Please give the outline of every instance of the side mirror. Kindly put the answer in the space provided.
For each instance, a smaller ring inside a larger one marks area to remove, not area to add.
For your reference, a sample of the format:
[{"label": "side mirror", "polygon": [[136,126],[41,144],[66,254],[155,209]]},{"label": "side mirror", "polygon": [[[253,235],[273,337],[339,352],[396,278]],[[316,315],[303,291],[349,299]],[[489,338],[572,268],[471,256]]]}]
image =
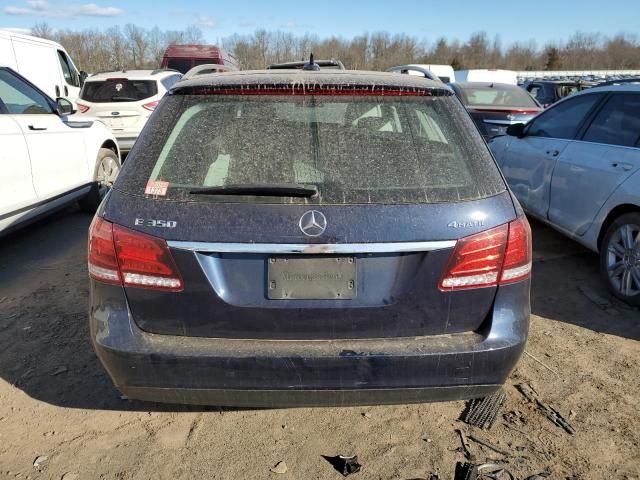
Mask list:
[{"label": "side mirror", "polygon": [[507,135],[516,137],[521,138],[524,136],[525,124],[523,123],[517,123],[508,126],[506,131]]},{"label": "side mirror", "polygon": [[89,76],[87,72],[83,70],[82,69],[79,73],[80,84],[81,88],[83,86],[86,79]]},{"label": "side mirror", "polygon": [[59,116],[65,116],[74,114],[76,111],[72,102],[65,98],[60,97],[56,99],[56,111]]}]

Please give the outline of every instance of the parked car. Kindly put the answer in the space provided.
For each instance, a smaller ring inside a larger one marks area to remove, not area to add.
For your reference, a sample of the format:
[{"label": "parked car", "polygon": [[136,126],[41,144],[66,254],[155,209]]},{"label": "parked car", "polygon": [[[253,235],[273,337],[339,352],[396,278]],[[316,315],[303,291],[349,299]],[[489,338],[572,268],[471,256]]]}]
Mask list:
[{"label": "parked car", "polygon": [[[343,64],[340,60],[334,59],[330,59],[326,60],[314,60],[314,63],[320,67],[320,69],[339,70],[346,70]],[[286,69],[302,69],[309,62],[305,61],[294,61],[292,62],[288,62],[268,65],[267,68],[269,70]]]},{"label": "parked car", "polygon": [[518,77],[517,72],[509,70],[493,69],[471,69],[467,70],[455,70],[455,82],[491,82],[515,85],[518,83]]},{"label": "parked car", "polygon": [[494,138],[490,146],[511,187],[528,214],[550,225],[599,254],[602,275],[614,295],[631,304],[640,306],[640,85],[597,87],[577,93],[557,103],[525,125],[513,125],[506,136]]},{"label": "parked car", "polygon": [[566,80],[562,81],[538,80],[526,83],[523,87],[543,108],[546,108],[563,98],[593,86],[592,82],[570,81]]},{"label": "parked car", "polygon": [[79,94],[82,83],[87,73],[78,70],[66,50],[58,43],[38,37],[15,33],[11,31],[0,29],[0,66],[8,67],[26,78],[50,97],[54,98],[63,97],[75,101]]},{"label": "parked car", "polygon": [[[402,73],[406,73],[414,75],[424,75],[421,69],[429,71],[434,77],[445,83],[455,83],[455,76],[453,68],[449,65],[425,64],[410,64],[401,66],[393,67],[386,71],[399,71]],[[432,78],[428,76],[427,78]]]},{"label": "parked car", "polygon": [[240,70],[240,62],[233,54],[225,49],[216,46],[210,45],[189,44],[181,45],[173,44],[166,48],[160,68],[165,68],[174,69],[184,74],[192,68],[199,65],[206,64],[215,64],[224,65],[228,71]]},{"label": "parked car", "polygon": [[449,85],[466,108],[483,137],[487,141],[494,136],[503,135],[509,125],[528,121],[542,110],[541,106],[525,91],[521,88],[510,84],[474,82],[460,82]]},{"label": "parked car", "polygon": [[63,98],[54,101],[41,90],[18,73],[7,67],[0,67],[0,191],[0,236],[22,225],[71,202],[80,201],[82,208],[95,210],[106,190],[112,185],[120,167],[119,154],[115,139],[105,126],[94,119],[78,122],[71,116],[73,109],[71,102]]},{"label": "parked car", "polygon": [[109,127],[117,139],[119,147],[122,152],[129,152],[151,114],[165,94],[182,76],[178,71],[167,69],[157,70],[139,70],[102,72],[91,76],[85,82],[77,102],[78,115],[97,117]]},{"label": "parked car", "polygon": [[91,226],[88,256],[91,287],[90,325],[94,348],[118,388],[130,398],[169,402],[251,406],[388,403],[479,397],[492,393],[504,382],[523,351],[528,330],[531,253],[530,228],[469,116],[447,86],[415,76],[341,70],[268,70],[197,77],[177,83],[158,105]]}]

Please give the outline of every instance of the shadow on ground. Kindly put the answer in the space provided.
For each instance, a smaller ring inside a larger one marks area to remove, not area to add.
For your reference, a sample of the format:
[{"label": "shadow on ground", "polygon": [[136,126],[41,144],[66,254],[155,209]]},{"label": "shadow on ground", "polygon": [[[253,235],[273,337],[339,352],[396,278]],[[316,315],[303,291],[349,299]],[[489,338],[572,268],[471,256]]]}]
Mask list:
[{"label": "shadow on ground", "polygon": [[[532,221],[534,241],[534,260],[531,298],[533,314],[549,319],[572,324],[598,332],[632,339],[640,341],[640,309],[631,307],[610,295],[600,275],[598,255],[541,223]],[[599,297],[610,302],[610,307],[600,308],[589,296]]]},{"label": "shadow on ground", "polygon": [[[54,405],[72,408],[132,411],[208,411],[216,408],[167,405],[123,400],[98,361],[89,340],[87,316],[88,288],[86,262],[86,236],[91,217],[71,207],[0,240],[0,378],[34,398]],[[640,313],[621,304],[614,304],[618,315],[599,309],[579,291],[578,286],[583,285],[607,296],[598,274],[598,257],[541,224],[534,223],[534,256],[535,260],[532,299],[533,313],[549,319],[570,323],[601,332],[640,340]]]},{"label": "shadow on ground", "polygon": [[70,208],[0,239],[0,378],[22,390],[31,397],[54,405],[72,408],[135,411],[202,411],[210,408],[169,405],[123,400],[99,362],[90,343],[87,317],[88,305],[88,287],[86,263],[87,230],[92,217],[74,208]]}]

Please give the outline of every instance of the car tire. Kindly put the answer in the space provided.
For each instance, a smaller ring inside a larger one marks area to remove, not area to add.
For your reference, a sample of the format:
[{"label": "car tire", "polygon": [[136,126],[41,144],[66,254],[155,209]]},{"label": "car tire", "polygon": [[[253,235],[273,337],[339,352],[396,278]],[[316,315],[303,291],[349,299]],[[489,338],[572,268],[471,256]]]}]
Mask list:
[{"label": "car tire", "polygon": [[640,305],[640,213],[628,213],[617,218],[608,228],[603,239],[600,250],[600,263],[601,273],[613,295],[628,304],[636,306]]},{"label": "car tire", "polygon": [[102,200],[113,184],[118,174],[121,165],[117,153],[110,149],[104,148],[100,148],[98,153],[94,175],[94,181],[90,192],[83,198],[79,202],[80,208],[85,211],[90,212],[95,212]]}]

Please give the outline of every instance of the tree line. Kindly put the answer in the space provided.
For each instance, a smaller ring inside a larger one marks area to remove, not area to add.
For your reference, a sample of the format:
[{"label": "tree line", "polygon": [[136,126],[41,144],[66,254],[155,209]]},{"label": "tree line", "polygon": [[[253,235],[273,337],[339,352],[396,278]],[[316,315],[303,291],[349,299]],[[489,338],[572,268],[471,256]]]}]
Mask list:
[{"label": "tree line", "polygon": [[[380,32],[367,33],[351,38],[333,36],[324,38],[311,34],[296,35],[286,32],[260,29],[249,35],[234,35],[220,39],[219,44],[235,53],[244,69],[262,69],[267,64],[306,59],[311,51],[317,59],[338,58],[350,69],[383,70],[392,66],[410,63],[451,65],[455,69],[480,68],[501,68],[513,70],[581,70],[606,69],[640,69],[640,42],[637,35],[622,33],[610,37],[597,33],[576,32],[563,42],[546,44],[540,48],[534,40],[515,42],[504,47],[498,35],[492,37],[486,32],[472,33],[466,41],[442,37],[432,42],[425,41],[409,35]],[[64,46],[81,69],[91,72],[115,69],[158,68],[167,45],[187,43],[207,43],[201,30],[194,26],[181,31],[142,28],[133,24],[101,30],[54,30],[44,22],[33,26],[32,34],[60,42]]]}]

